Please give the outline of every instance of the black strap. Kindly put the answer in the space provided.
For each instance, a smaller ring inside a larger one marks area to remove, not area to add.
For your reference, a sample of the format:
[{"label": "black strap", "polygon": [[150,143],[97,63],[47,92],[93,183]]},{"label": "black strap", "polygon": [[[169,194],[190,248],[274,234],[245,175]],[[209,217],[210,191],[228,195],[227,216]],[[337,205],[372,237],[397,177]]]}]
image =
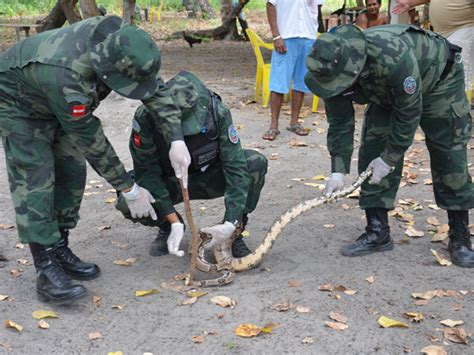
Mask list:
[{"label": "black strap", "polygon": [[445,79],[451,70],[455,62],[456,55],[462,51],[462,48],[447,41],[448,56],[446,64],[444,69],[440,77],[441,81]]}]

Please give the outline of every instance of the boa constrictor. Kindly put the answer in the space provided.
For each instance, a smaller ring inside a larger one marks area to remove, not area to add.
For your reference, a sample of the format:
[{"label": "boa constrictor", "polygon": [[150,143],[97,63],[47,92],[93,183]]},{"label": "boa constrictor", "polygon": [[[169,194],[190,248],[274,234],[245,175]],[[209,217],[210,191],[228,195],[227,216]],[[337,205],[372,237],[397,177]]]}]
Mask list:
[{"label": "boa constrictor", "polygon": [[321,205],[333,202],[354,192],[372,174],[372,170],[366,170],[349,186],[333,193],[330,197],[319,197],[305,201],[293,207],[277,219],[265,236],[261,244],[250,254],[241,258],[234,258],[231,249],[232,244],[242,231],[242,228],[238,228],[229,239],[214,247],[214,255],[216,260],[216,264],[208,262],[204,257],[206,246],[212,238],[207,234],[201,231],[196,265],[197,269],[203,272],[210,273],[218,273],[222,274],[218,278],[203,280],[193,280],[192,285],[197,287],[216,286],[224,285],[232,282],[235,276],[235,272],[246,271],[260,264],[265,256],[271,249],[275,241],[285,226],[301,214],[309,210]]}]

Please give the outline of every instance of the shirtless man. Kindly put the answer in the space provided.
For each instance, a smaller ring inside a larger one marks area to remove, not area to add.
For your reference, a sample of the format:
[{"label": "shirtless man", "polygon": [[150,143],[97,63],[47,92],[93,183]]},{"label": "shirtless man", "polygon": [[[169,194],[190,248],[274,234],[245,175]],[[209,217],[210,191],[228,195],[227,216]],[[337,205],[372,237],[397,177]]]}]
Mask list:
[{"label": "shirtless man", "polygon": [[355,24],[361,28],[365,29],[376,26],[388,24],[389,22],[388,16],[380,13],[381,4],[382,0],[366,0],[366,4],[367,12],[359,15],[357,19]]}]

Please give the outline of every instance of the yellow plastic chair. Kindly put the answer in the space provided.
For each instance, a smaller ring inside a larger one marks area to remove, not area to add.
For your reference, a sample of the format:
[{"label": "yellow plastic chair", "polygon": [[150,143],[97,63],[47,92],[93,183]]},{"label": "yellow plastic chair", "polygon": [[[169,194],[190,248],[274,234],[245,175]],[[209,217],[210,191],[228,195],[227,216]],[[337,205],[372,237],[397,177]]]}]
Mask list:
[{"label": "yellow plastic chair", "polygon": [[250,40],[256,58],[257,64],[256,72],[255,89],[255,101],[258,102],[261,91],[262,93],[262,106],[267,108],[270,95],[269,89],[270,69],[270,63],[265,63],[261,51],[261,47],[271,51],[275,48],[273,44],[264,42],[252,29],[248,28],[247,27],[246,32]]}]

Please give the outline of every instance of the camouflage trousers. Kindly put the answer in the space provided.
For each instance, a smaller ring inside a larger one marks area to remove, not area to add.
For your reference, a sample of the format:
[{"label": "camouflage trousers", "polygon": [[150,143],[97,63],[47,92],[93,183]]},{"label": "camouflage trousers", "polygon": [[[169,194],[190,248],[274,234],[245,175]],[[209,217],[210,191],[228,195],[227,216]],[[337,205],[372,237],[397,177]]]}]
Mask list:
[{"label": "camouflage trousers", "polygon": [[[198,172],[190,174],[188,184],[189,195],[191,200],[200,199],[212,199],[224,196],[225,192],[226,184],[225,176],[222,167],[220,163],[216,163],[203,172]],[[259,200],[260,194],[265,182],[265,177],[267,170],[267,159],[261,154],[252,150],[244,150],[249,174],[251,178],[245,207],[243,213],[244,217],[255,209]],[[122,212],[125,218],[142,224],[148,226],[163,226],[168,223],[162,219],[155,222],[150,218],[135,219],[131,217],[128,207],[123,197],[120,194],[115,207]],[[165,176],[165,184],[173,204],[181,203],[183,200],[179,183],[175,176]],[[155,211],[159,214],[155,207]]]},{"label": "camouflage trousers", "polygon": [[[474,207],[474,185],[468,170],[467,157],[467,144],[471,136],[472,128],[472,120],[469,107],[464,90],[462,70],[462,65],[455,65],[449,75],[442,81],[428,94],[423,95],[423,111],[420,122],[420,126],[425,135],[431,163],[431,170],[435,199],[438,206],[446,210],[467,210]],[[370,162],[379,156],[383,150],[390,134],[390,127],[391,111],[374,104],[369,104],[365,114],[358,164],[359,173],[365,170]],[[381,181],[380,185],[369,185],[367,182],[363,184],[360,199],[360,208],[365,209],[375,207],[394,209],[394,202],[402,176],[403,160],[396,165],[394,171]]]},{"label": "camouflage trousers", "polygon": [[[54,117],[50,119],[33,117],[27,113],[32,111],[20,104],[14,97],[19,94],[15,89],[15,82],[0,74],[0,133],[5,153],[7,170],[11,194],[16,216],[16,220],[20,241],[24,243],[37,243],[45,245],[51,245],[60,239],[59,228],[69,229],[75,227],[79,218],[78,214],[84,190],[86,177],[86,162]],[[34,106],[34,101],[29,104]]]}]

